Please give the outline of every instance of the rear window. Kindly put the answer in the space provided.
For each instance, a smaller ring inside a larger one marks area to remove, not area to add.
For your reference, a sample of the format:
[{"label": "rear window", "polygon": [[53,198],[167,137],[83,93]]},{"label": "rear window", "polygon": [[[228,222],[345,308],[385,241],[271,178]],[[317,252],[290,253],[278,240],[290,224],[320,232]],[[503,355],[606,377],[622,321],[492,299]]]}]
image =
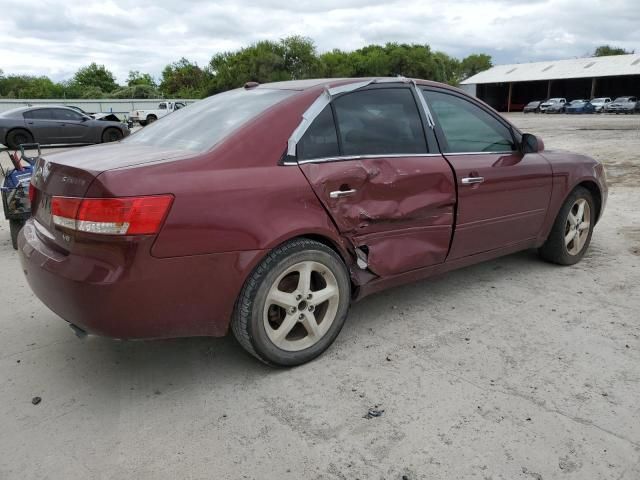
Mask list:
[{"label": "rear window", "polygon": [[252,90],[240,89],[233,90],[216,95],[194,103],[178,110],[155,122],[125,139],[122,143],[141,144],[178,149],[184,149],[200,152],[210,149],[239,127],[272,106],[298,92],[286,90],[275,90],[257,88]]}]

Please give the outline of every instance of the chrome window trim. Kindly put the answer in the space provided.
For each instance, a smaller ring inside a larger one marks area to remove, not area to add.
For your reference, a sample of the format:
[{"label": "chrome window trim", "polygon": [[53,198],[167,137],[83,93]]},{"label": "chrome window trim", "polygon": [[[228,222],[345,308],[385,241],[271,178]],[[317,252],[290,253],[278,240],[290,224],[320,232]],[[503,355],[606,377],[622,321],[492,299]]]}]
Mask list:
[{"label": "chrome window trim", "polygon": [[325,157],[295,161],[287,161],[283,162],[283,165],[290,166],[311,163],[322,163],[357,160],[383,158],[395,158],[418,157],[440,157],[443,155],[439,153],[425,153],[413,154],[409,153],[405,154],[396,153],[392,154],[379,154],[357,155],[336,156],[330,157]]},{"label": "chrome window trim", "polygon": [[518,153],[517,149],[510,151],[489,151],[481,152],[483,151],[477,152],[443,152],[443,156],[450,156],[473,155],[489,155],[502,154],[500,155]]},{"label": "chrome window trim", "polygon": [[419,99],[419,102],[427,119],[428,126],[431,130],[435,130],[435,122],[427,103],[422,90],[418,86],[415,80],[412,80],[413,87]]},{"label": "chrome window trim", "polygon": [[517,151],[492,151],[488,152],[463,152],[437,153],[403,154],[399,153],[389,154],[380,154],[358,155],[323,157],[318,158],[292,161],[283,161],[282,166],[292,166],[310,163],[325,163],[343,161],[383,158],[394,158],[417,157],[444,157],[451,156],[474,155],[494,155],[498,154],[502,155],[518,153]]}]

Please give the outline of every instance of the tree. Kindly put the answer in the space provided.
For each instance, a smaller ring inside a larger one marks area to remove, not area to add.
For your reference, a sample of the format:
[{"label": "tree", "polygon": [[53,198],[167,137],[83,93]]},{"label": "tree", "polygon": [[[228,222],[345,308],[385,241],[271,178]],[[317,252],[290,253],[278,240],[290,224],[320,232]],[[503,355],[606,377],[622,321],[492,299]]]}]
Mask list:
[{"label": "tree", "polygon": [[88,66],[80,68],[75,74],[73,78],[73,83],[74,83],[83,90],[92,87],[95,89],[99,89],[103,92],[108,93],[113,91],[118,87],[113,74],[102,65],[98,65],[94,62]]},{"label": "tree", "polygon": [[151,75],[147,73],[141,73],[137,71],[129,71],[127,82],[127,86],[131,87],[137,85],[144,85],[156,88],[157,84]]},{"label": "tree", "polygon": [[171,96],[185,98],[200,98],[205,96],[210,79],[210,73],[202,69],[196,64],[183,57],[178,61],[166,66],[162,73],[159,90],[167,96]]},{"label": "tree", "polygon": [[598,47],[597,47],[592,55],[593,57],[612,56],[618,55],[633,54],[634,50],[628,51],[623,48],[607,45],[603,45]]},{"label": "tree", "polygon": [[109,98],[127,98],[148,99],[152,99],[161,98],[161,95],[158,89],[150,85],[141,84],[137,85],[122,87],[109,94]]},{"label": "tree", "polygon": [[461,80],[466,79],[482,71],[487,70],[493,66],[491,56],[484,54],[472,54],[464,58],[460,63],[460,72]]}]

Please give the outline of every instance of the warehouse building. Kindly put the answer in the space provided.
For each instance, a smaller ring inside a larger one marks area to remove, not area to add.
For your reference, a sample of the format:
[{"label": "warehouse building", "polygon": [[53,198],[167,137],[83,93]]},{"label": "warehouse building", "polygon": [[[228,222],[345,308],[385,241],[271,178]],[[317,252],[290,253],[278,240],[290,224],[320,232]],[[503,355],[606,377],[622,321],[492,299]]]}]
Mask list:
[{"label": "warehouse building", "polygon": [[562,96],[568,100],[583,98],[630,96],[640,96],[640,55],[634,54],[613,56],[584,58],[554,61],[494,66],[467,79],[461,83],[461,88],[501,111],[519,111],[530,101]]}]

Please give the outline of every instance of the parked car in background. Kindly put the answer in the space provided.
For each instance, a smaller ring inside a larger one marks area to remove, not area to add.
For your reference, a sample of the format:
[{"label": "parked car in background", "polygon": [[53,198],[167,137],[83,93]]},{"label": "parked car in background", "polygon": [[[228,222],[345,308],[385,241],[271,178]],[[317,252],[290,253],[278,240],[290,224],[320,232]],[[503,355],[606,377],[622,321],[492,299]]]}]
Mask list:
[{"label": "parked car in background", "polygon": [[245,350],[270,365],[292,366],[307,362],[325,351],[341,331],[352,301],[381,290],[518,251],[537,247],[543,259],[562,265],[576,264],[584,256],[608,195],[602,163],[581,154],[545,150],[542,139],[523,132],[486,104],[452,87],[432,82],[395,78],[301,80],[249,86],[212,96],[171,115],[116,144],[46,154],[38,159],[32,181],[33,215],[18,236],[20,261],[31,289],[52,310],[83,332],[125,339],[224,335],[231,330]]},{"label": "parked car in background", "polygon": [[542,102],[543,101],[532,101],[525,105],[523,109],[523,113],[539,113],[539,109]]},{"label": "parked car in background", "polygon": [[130,134],[129,128],[118,121],[99,120],[82,113],[75,109],[64,106],[45,106],[41,107],[20,107],[0,114],[0,141],[10,148],[15,149],[21,144],[38,143],[45,145],[58,144],[86,144],[112,142],[120,140]]},{"label": "parked car in background", "polygon": [[541,113],[546,113],[549,108],[553,107],[553,113],[559,113],[558,109],[562,109],[566,103],[566,99],[557,97],[555,98],[551,98],[541,103],[539,109]]},{"label": "parked car in background", "polygon": [[621,97],[618,97],[613,101],[606,105],[604,111],[607,113],[614,113],[633,114],[635,111],[637,103],[637,97],[633,96],[625,96]]},{"label": "parked car in background", "polygon": [[129,117],[131,121],[136,122],[143,126],[152,123],[161,118],[169,114],[186,106],[186,104],[182,102],[167,102],[160,102],[157,109],[145,110],[138,109],[131,112]]},{"label": "parked car in background", "polygon": [[570,114],[580,114],[593,113],[595,112],[595,108],[588,99],[577,99],[573,100],[565,106],[565,113]]},{"label": "parked car in background", "polygon": [[611,102],[611,98],[609,97],[599,97],[591,100],[590,101],[591,104],[594,108],[595,113],[600,113],[604,111],[604,107]]}]

